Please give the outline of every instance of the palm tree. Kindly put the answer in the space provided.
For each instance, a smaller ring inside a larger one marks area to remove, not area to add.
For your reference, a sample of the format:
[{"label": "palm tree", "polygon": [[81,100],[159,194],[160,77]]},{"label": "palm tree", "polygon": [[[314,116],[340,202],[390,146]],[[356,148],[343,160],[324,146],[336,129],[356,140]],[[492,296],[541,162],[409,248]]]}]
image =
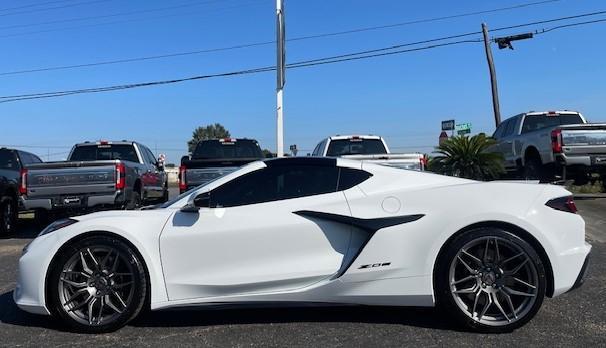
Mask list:
[{"label": "palm tree", "polygon": [[482,133],[471,137],[465,136],[455,136],[445,141],[436,148],[437,155],[432,158],[429,163],[429,169],[437,173],[471,179],[480,180],[489,180],[498,178],[500,174],[505,173],[502,154],[491,151],[491,148],[496,144],[495,140]]}]

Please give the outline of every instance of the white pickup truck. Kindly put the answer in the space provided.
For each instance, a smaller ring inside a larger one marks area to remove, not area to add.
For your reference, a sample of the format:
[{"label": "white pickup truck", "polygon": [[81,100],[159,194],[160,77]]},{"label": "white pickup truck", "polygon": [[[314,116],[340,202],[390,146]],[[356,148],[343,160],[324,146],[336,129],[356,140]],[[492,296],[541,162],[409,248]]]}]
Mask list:
[{"label": "white pickup truck", "polygon": [[382,137],[373,135],[338,135],[329,137],[321,141],[314,149],[312,156],[341,157],[351,159],[362,160],[404,169],[424,171],[426,166],[426,155],[419,153],[396,154],[391,153],[387,145]]}]

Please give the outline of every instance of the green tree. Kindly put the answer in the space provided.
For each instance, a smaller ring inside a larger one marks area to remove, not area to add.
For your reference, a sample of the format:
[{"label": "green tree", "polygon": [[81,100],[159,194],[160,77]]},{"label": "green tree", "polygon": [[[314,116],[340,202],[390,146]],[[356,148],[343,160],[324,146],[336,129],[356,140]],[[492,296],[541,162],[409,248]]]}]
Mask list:
[{"label": "green tree", "polygon": [[465,136],[456,136],[444,141],[441,145],[436,148],[435,155],[429,162],[429,169],[434,172],[442,174],[477,180],[486,180],[497,179],[501,174],[505,172],[502,154],[491,151],[491,147],[495,145],[496,141],[482,133],[471,137]]},{"label": "green tree", "polygon": [[226,138],[230,137],[230,133],[225,127],[218,123],[213,124],[204,127],[199,127],[194,130],[192,135],[192,139],[188,143],[188,149],[191,154],[199,142],[203,140],[216,139]]}]

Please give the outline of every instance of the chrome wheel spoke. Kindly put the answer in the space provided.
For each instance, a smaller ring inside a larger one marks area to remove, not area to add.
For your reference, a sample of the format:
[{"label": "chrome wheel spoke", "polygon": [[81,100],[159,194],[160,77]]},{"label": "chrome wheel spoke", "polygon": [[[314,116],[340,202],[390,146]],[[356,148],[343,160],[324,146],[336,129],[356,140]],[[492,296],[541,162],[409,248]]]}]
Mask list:
[{"label": "chrome wheel spoke", "polygon": [[536,286],[530,284],[516,277],[512,277],[514,280],[515,281],[524,285],[530,288],[535,289],[536,289]]},{"label": "chrome wheel spoke", "polygon": [[466,277],[456,281],[452,283],[451,282],[451,286],[453,286],[476,278],[474,275],[470,275]]},{"label": "chrome wheel spoke", "polygon": [[462,255],[463,254],[470,258],[479,265],[483,265],[483,262],[477,257],[468,252],[467,250],[463,249],[461,251]]},{"label": "chrome wheel spoke", "polygon": [[508,304],[515,319],[518,319],[516,311],[511,299],[510,295],[504,291],[501,291],[501,294],[505,297]]},{"label": "chrome wheel spoke", "polygon": [[90,275],[93,273],[92,269],[89,267],[87,263],[83,252],[82,251],[78,254],[80,254],[80,256],[82,267],[84,272]]},{"label": "chrome wheel spoke", "polygon": [[476,310],[478,302],[480,296],[483,292],[480,290],[478,290],[475,295],[474,300],[473,307],[471,313],[472,317],[476,316],[477,311]]},{"label": "chrome wheel spoke", "polygon": [[88,291],[86,288],[82,288],[74,293],[64,304],[63,302],[63,306],[67,306],[68,304],[72,302],[82,294]]},{"label": "chrome wheel spoke", "polygon": [[89,256],[93,262],[96,269],[99,270],[99,264],[95,257],[91,251],[90,248],[87,248],[86,251]]},{"label": "chrome wheel spoke", "polygon": [[88,320],[90,325],[93,325],[94,313],[93,311],[94,307],[95,302],[96,304],[97,299],[93,297],[93,298],[88,304]]},{"label": "chrome wheel spoke", "polygon": [[458,294],[468,294],[475,293],[477,289],[478,291],[478,286],[476,283],[473,287],[464,289],[461,289],[453,291],[453,293]]},{"label": "chrome wheel spoke", "polygon": [[527,297],[535,297],[536,295],[532,293],[527,293],[512,289],[506,286],[503,287],[503,288],[505,292],[506,292],[510,295],[522,296]]},{"label": "chrome wheel spoke", "polygon": [[106,305],[117,313],[121,314],[124,311],[120,309],[114,304],[109,295],[106,295],[105,298],[105,303]]},{"label": "chrome wheel spoke", "polygon": [[[102,260],[100,264],[101,264],[101,266],[105,268],[109,259],[113,252],[113,251],[111,248]],[[117,254],[116,257],[118,256]]]},{"label": "chrome wheel spoke", "polygon": [[490,307],[492,303],[492,298],[488,293],[487,296],[487,301],[478,317],[478,320],[479,322],[486,313]]},{"label": "chrome wheel spoke", "polygon": [[115,290],[122,288],[129,285],[133,284],[133,281],[129,281],[127,282],[113,285],[112,288]]},{"label": "chrome wheel spoke", "polygon": [[458,260],[462,263],[469,272],[470,273],[474,275],[478,272],[477,271],[468,265],[460,256],[457,256]]},{"label": "chrome wheel spoke", "polygon": [[525,252],[521,252],[507,259],[502,262],[501,261],[501,265],[504,265],[509,262],[525,254],[523,253]]},{"label": "chrome wheel spoke", "polygon": [[104,302],[104,297],[100,297],[99,300],[99,309],[97,319],[97,325],[101,324],[102,318],[103,318]]},{"label": "chrome wheel spoke", "polygon": [[63,273],[63,274],[70,275],[83,276],[88,279],[91,277],[90,275],[84,272],[80,271],[68,271],[64,270]]},{"label": "chrome wheel spoke", "polygon": [[496,238],[494,239],[495,249],[495,262],[499,262],[501,258],[498,243],[498,239]]},{"label": "chrome wheel spoke", "polygon": [[486,242],[484,250],[483,259],[483,261],[486,265],[489,261],[488,258],[488,254],[490,243],[490,239],[487,239]]},{"label": "chrome wheel spoke", "polygon": [[126,309],[127,305],[118,292],[112,289],[112,293],[120,303],[124,309],[125,307]]},{"label": "chrome wheel spoke", "polygon": [[511,321],[506,313],[498,300],[497,294],[495,293],[493,294],[492,295],[494,304],[496,305],[499,310],[503,315],[508,322],[512,322]]},{"label": "chrome wheel spoke", "polygon": [[66,279],[62,277],[60,280],[61,281],[72,286],[76,288],[84,288],[88,285],[87,284],[86,282],[77,282],[70,280]]},{"label": "chrome wheel spoke", "polygon": [[89,295],[86,300],[85,300],[80,303],[69,309],[68,308],[68,312],[73,312],[82,308],[88,304],[89,302],[93,297],[92,295]]}]

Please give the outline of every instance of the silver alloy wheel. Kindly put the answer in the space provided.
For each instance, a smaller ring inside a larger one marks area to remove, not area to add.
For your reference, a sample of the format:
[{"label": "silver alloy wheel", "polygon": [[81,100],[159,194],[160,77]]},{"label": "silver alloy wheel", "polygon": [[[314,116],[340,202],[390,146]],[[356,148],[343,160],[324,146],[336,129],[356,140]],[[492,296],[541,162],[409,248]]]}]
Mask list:
[{"label": "silver alloy wheel", "polygon": [[68,315],[78,322],[85,325],[96,326],[107,324],[112,322],[119,318],[132,302],[135,289],[134,279],[136,273],[128,258],[116,249],[104,246],[82,248],[71,257],[65,265],[59,278],[58,291],[60,304]]},{"label": "silver alloy wheel", "polygon": [[504,326],[515,322],[523,318],[532,308],[537,298],[539,282],[537,268],[528,255],[521,247],[509,240],[499,237],[481,237],[471,241],[461,248],[451,263],[449,273],[450,290],[456,304],[464,313],[476,322],[489,326]]}]

